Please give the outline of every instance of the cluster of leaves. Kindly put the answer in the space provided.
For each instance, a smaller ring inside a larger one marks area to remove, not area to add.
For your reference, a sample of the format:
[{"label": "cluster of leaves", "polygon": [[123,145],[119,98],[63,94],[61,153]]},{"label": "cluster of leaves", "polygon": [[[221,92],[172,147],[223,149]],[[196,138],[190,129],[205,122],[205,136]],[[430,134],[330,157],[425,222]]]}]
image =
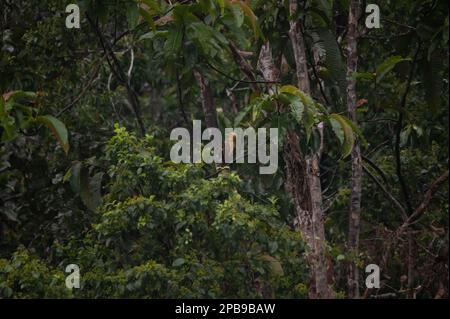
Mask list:
[{"label": "cluster of leaves", "polygon": [[49,265],[33,257],[24,249],[14,255],[10,261],[1,260],[0,280],[3,284],[2,296],[24,296],[32,283],[23,283],[21,278],[28,278],[24,271],[33,271],[36,282],[43,276],[55,279],[49,283],[45,279],[33,292],[33,296],[42,297],[52,296],[53,290],[40,288],[48,284],[57,291],[61,284],[61,267],[69,263],[79,264],[82,274],[82,289],[74,293],[74,297],[145,297],[150,298],[235,297],[305,297],[302,283],[305,265],[302,256],[303,247],[300,235],[282,222],[275,205],[257,203],[239,193],[241,180],[235,173],[225,172],[214,178],[204,179],[205,172],[199,163],[179,166],[164,162],[156,153],[149,135],[144,140],[138,139],[123,128],[117,127],[114,135],[107,147],[105,158],[109,165],[107,173],[109,178],[105,190],[104,202],[97,209],[93,218],[92,228],[80,236],[74,236],[65,242],[55,243],[51,248],[52,263]]}]

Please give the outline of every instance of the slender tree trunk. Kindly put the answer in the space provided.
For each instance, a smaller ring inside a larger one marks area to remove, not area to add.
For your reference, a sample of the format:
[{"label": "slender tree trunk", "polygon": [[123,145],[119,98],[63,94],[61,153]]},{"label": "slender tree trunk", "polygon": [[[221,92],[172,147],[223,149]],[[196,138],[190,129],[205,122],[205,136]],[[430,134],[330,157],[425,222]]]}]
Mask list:
[{"label": "slender tree trunk", "polygon": [[209,85],[207,84],[203,75],[200,71],[194,69],[194,75],[200,88],[201,95],[201,99],[202,107],[205,118],[205,123],[207,128],[218,128],[217,119],[217,113],[214,105],[214,101],[212,93]]},{"label": "slender tree trunk", "polygon": [[299,89],[305,93],[310,94],[310,83],[308,73],[307,61],[304,40],[300,28],[301,27],[300,22],[296,17],[297,13],[297,4],[296,0],[290,0],[290,12],[292,20],[291,19],[290,25],[289,36],[292,44],[294,55],[296,67],[296,73],[298,84]]},{"label": "slender tree trunk", "polygon": [[[286,164],[286,168],[287,188],[293,197],[296,213],[296,223],[298,228],[305,238],[310,250],[308,254],[308,260],[311,271],[312,284],[310,288],[310,297],[315,298],[333,298],[333,293],[328,281],[328,265],[325,252],[325,233],[322,215],[322,196],[319,165],[320,157],[320,153],[302,155],[299,145],[299,136],[294,132],[288,132],[287,134],[283,156]],[[290,27],[289,34],[293,48],[296,65],[296,72],[299,89],[308,94],[311,94],[304,41],[300,29],[300,24],[296,16],[297,12],[297,1],[290,1],[290,15],[295,18],[290,22]]]},{"label": "slender tree trunk", "polygon": [[[349,210],[348,251],[353,260],[357,259],[359,254],[360,219],[361,211],[362,168],[360,143],[357,138],[351,154],[351,167],[352,171],[351,184],[351,190]],[[356,80],[352,75],[357,71],[358,55],[357,47],[358,35],[357,25],[360,13],[360,4],[359,0],[352,0],[350,5],[348,25],[347,44],[347,108],[349,117],[357,126],[356,105],[357,100],[356,93]],[[350,298],[360,298],[359,285],[359,270],[355,261],[350,261],[349,266],[347,279],[348,289],[348,294]]]}]

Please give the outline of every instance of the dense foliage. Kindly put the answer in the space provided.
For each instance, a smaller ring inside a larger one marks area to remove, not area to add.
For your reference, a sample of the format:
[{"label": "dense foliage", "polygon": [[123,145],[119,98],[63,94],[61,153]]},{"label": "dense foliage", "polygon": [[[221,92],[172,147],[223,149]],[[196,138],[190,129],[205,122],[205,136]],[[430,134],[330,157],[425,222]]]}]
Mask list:
[{"label": "dense foliage", "polygon": [[[288,164],[292,131],[298,136],[298,150],[306,159],[320,153],[321,217],[326,239],[323,252],[328,282],[335,298],[356,297],[348,292],[348,266],[355,265],[359,270],[360,297],[434,298],[448,297],[448,28],[448,2],[443,0],[376,1],[381,10],[381,29],[365,28],[365,4],[358,1],[298,1],[298,12],[293,11],[289,1],[230,0],[166,1],[143,0],[77,1],[81,9],[81,29],[69,29],[65,27],[67,1],[47,0],[40,2],[0,0],[0,94],[0,298],[305,298],[314,296],[314,251],[298,224],[298,203],[289,185],[292,172]],[[207,165],[202,163],[176,164],[170,160],[170,129],[180,127],[192,128],[192,119],[207,119],[212,106],[215,124],[222,130],[226,127],[275,127],[280,130],[279,167],[274,175],[260,175],[256,164]],[[349,203],[353,189],[352,160],[355,147],[361,147],[362,160],[361,219],[358,250],[348,248]],[[350,3],[357,3],[363,13],[359,20],[357,73],[346,74]],[[311,92],[296,86],[299,80],[297,55],[291,44],[293,23],[299,20]],[[381,289],[365,289],[365,266],[373,262],[381,266]],[[78,264],[81,272],[81,289],[66,289],[66,265]],[[356,121],[347,112],[347,82],[356,78]],[[262,52],[270,42],[270,58],[280,73],[275,81],[268,81]],[[209,106],[205,98],[208,94],[213,97]]]}]

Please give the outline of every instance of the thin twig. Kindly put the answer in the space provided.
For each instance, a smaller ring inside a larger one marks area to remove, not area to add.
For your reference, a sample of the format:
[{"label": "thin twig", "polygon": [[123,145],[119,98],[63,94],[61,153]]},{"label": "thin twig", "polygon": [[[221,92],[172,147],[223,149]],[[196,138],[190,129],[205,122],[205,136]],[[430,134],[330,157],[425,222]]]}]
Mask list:
[{"label": "thin twig", "polygon": [[72,108],[84,95],[91,86],[97,76],[101,64],[102,63],[98,62],[94,69],[90,78],[87,83],[82,89],[75,99],[62,109],[56,114],[56,117],[58,117],[65,112]]},{"label": "thin twig", "polygon": [[207,65],[215,71],[229,79],[233,81],[241,83],[253,84],[260,83],[267,84],[278,83],[282,83],[279,81],[272,81],[258,80],[254,81],[246,80],[240,80],[233,77],[218,69],[212,65],[208,62],[207,61]]}]

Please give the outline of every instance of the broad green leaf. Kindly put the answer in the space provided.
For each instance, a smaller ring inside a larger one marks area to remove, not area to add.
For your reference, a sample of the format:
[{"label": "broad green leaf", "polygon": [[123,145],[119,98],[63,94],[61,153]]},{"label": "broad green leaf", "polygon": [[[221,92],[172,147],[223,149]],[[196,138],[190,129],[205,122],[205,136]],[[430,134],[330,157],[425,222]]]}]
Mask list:
[{"label": "broad green leaf", "polygon": [[303,122],[302,121],[304,110],[304,106],[303,104],[298,97],[292,95],[290,107],[291,105],[291,110],[294,116],[299,123]]},{"label": "broad green leaf", "polygon": [[189,39],[195,42],[198,47],[200,47],[205,55],[213,58],[224,51],[224,47],[228,45],[228,40],[221,33],[209,26],[202,22],[196,22],[188,24],[190,25],[187,28],[187,35]]},{"label": "broad green leaf", "polygon": [[320,26],[325,27],[329,26],[333,18],[333,0],[316,0],[312,1],[313,6],[308,9],[308,14],[312,17],[313,17],[314,24],[317,28],[318,27]]},{"label": "broad green leaf", "polygon": [[3,97],[4,96],[0,96],[0,119],[1,119],[5,117],[6,117],[7,113],[6,108],[6,104]]},{"label": "broad green leaf", "polygon": [[282,93],[287,93],[301,97],[300,96],[301,92],[300,91],[298,88],[292,85],[285,85],[281,87],[280,86],[279,92]]},{"label": "broad green leaf", "polygon": [[139,41],[146,40],[146,39],[163,38],[167,38],[168,34],[168,31],[166,30],[159,30],[155,31],[151,31],[142,35],[139,39]]},{"label": "broad green leaf", "polygon": [[231,4],[236,4],[240,6],[244,14],[246,19],[253,30],[254,33],[257,38],[262,36],[258,23],[257,18],[253,11],[244,1],[238,0],[229,0],[230,5]]},{"label": "broad green leaf", "polygon": [[220,14],[223,15],[225,10],[225,0],[217,0],[217,2],[219,6],[220,10]]},{"label": "broad green leaf", "polygon": [[359,127],[352,121],[348,118],[344,116],[341,118],[351,127],[353,131],[359,139],[363,147],[366,148],[368,147],[368,143],[361,131]]},{"label": "broad green leaf", "polygon": [[228,10],[225,14],[223,18],[223,21],[229,25],[232,26],[234,25],[235,27],[240,28],[244,22],[244,14],[240,6],[235,4],[236,5],[230,5]]},{"label": "broad green leaf", "polygon": [[321,8],[329,19],[331,20],[333,16],[333,0],[319,0],[318,2]]},{"label": "broad green leaf", "polygon": [[35,100],[36,98],[36,94],[35,92],[25,91],[13,91],[7,93],[3,95],[3,97],[6,103],[10,103],[12,105],[23,99],[30,100]]},{"label": "broad green leaf", "polygon": [[178,28],[174,26],[169,29],[168,39],[167,37],[167,39],[164,46],[164,50],[167,55],[167,56],[172,57],[176,56],[177,53],[181,47],[182,39],[182,30],[178,29]]},{"label": "broad green leaf", "polygon": [[43,116],[37,116],[36,121],[44,124],[48,127],[59,142],[61,146],[65,152],[67,154],[69,150],[68,133],[65,125],[61,121],[54,117],[50,115],[47,115]]},{"label": "broad green leaf", "polygon": [[329,116],[330,120],[333,130],[339,139],[339,130],[335,129],[333,125],[332,119],[336,121],[340,126],[343,132],[344,138],[344,140],[342,146],[343,150],[342,151],[342,157],[345,158],[350,154],[353,148],[355,139],[354,134],[352,128],[348,123],[344,117],[338,114],[334,113]]},{"label": "broad green leaf", "polygon": [[385,75],[389,72],[399,63],[405,61],[409,61],[412,59],[408,58],[404,58],[400,56],[391,56],[382,63],[376,68],[376,82],[378,83],[383,79]]},{"label": "broad green leaf", "polygon": [[[301,104],[301,107],[298,103],[294,104],[294,111],[298,114],[302,114],[301,120],[306,132],[307,139],[305,140],[309,143],[313,127],[316,122],[316,118],[318,107],[317,103],[307,94],[301,91],[297,87],[290,85],[284,85],[279,90],[282,94],[278,95],[281,97],[291,95],[298,97]],[[292,102],[291,100],[288,101]]]},{"label": "broad green leaf", "polygon": [[314,105],[317,110],[325,115],[329,114],[328,113],[328,111],[325,106],[324,107],[321,103],[315,102],[314,101]]},{"label": "broad green leaf", "polygon": [[346,90],[346,68],[339,44],[337,42],[334,34],[327,28],[318,28],[317,32],[312,32],[313,39],[316,45],[324,51],[325,57],[325,65],[329,73],[331,79],[339,88],[342,94],[345,94]]},{"label": "broad green leaf", "polygon": [[282,93],[288,93],[299,97],[302,103],[306,106],[312,109],[316,108],[314,100],[307,94],[306,94],[293,85],[287,85],[280,87],[279,92]]},{"label": "broad green leaf", "polygon": [[303,115],[305,107],[301,100],[300,100],[299,96],[291,94],[292,93],[281,93],[279,97],[286,102],[287,102],[291,110],[292,114],[299,124],[304,124],[302,123],[303,117]]},{"label": "broad green leaf", "polygon": [[315,117],[313,112],[311,108],[307,107],[306,106],[304,113],[304,118],[303,122],[307,138],[306,142],[309,143],[311,136],[312,131],[315,123]]},{"label": "broad green leaf", "polygon": [[134,29],[138,24],[140,14],[140,10],[139,6],[135,3],[130,3],[126,11],[126,15],[128,24],[131,29]]},{"label": "broad green leaf", "polygon": [[3,129],[3,132],[1,138],[1,142],[7,142],[12,140],[16,138],[17,136],[17,130],[14,118],[10,116],[1,119],[0,123],[0,127],[4,128]]},{"label": "broad green leaf", "polygon": [[372,81],[376,78],[376,74],[375,73],[365,72],[354,72],[351,77],[354,79],[359,80],[365,80]]},{"label": "broad green leaf", "polygon": [[70,185],[74,193],[79,194],[80,194],[81,186],[81,172],[82,166],[81,162],[77,161],[75,161],[70,170],[70,177],[69,182],[70,180]]},{"label": "broad green leaf", "polygon": [[153,21],[154,16],[149,12],[142,8],[139,8],[139,12],[140,14],[150,26],[153,30],[154,31],[156,31],[156,26],[154,20]]},{"label": "broad green leaf", "polygon": [[342,145],[343,145],[344,141],[344,132],[341,125],[336,119],[332,118],[330,118],[330,123],[333,131],[336,136]]}]

